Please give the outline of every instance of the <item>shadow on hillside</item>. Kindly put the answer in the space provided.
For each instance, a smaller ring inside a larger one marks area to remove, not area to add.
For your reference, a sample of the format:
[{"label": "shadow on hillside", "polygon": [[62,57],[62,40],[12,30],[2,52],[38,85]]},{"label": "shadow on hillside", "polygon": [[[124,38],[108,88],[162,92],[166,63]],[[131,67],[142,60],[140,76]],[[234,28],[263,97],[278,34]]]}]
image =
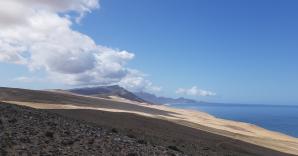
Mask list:
[{"label": "shadow on hillside", "polygon": [[135,137],[143,141],[159,145],[175,147],[189,155],[214,155],[215,152],[218,156],[225,155],[250,156],[290,156],[290,155],[248,143],[200,130],[177,124],[172,122],[138,115],[130,113],[121,113],[109,112],[94,110],[62,110],[46,110],[67,117],[78,120],[86,121],[96,125],[110,128],[114,128],[121,133],[125,133],[126,135]]},{"label": "shadow on hillside", "polygon": [[178,113],[165,111],[157,109],[140,106],[123,102],[117,102],[109,100],[102,99],[76,95],[71,94],[67,94],[55,92],[46,91],[32,90],[17,89],[5,88],[0,88],[0,100],[5,101],[31,102],[39,103],[54,104],[69,104],[77,106],[88,107],[102,108],[111,109],[117,109],[125,111],[133,111],[146,113],[154,115],[171,116],[173,117],[173,114],[177,114]]}]

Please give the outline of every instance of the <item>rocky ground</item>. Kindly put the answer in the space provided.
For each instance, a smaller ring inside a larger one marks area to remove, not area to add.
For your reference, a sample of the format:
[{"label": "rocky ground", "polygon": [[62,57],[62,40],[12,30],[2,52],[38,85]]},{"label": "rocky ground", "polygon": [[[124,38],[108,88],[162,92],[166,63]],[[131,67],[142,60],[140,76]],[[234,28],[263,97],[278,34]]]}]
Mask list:
[{"label": "rocky ground", "polygon": [[11,155],[21,156],[38,155],[82,155],[87,156],[91,155],[112,156],[168,156],[179,156],[184,154],[174,147],[166,147],[156,146],[139,139],[133,136],[126,136],[119,133],[117,129],[111,129],[105,128],[89,123],[63,117],[59,115],[45,111],[39,110],[2,103],[0,103],[0,156]]}]

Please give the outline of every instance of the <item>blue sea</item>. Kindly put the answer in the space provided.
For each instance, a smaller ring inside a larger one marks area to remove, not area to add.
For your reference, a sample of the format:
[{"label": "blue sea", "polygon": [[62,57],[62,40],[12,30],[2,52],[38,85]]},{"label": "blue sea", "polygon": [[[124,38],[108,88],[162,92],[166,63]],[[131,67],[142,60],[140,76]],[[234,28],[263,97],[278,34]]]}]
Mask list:
[{"label": "blue sea", "polygon": [[270,130],[277,131],[291,136],[298,137],[298,106],[291,106],[269,105],[255,105],[233,104],[213,104],[207,103],[209,104],[171,104],[172,107],[180,108],[193,109],[201,111],[206,112],[219,118],[227,119],[232,120],[244,122],[254,124]]}]

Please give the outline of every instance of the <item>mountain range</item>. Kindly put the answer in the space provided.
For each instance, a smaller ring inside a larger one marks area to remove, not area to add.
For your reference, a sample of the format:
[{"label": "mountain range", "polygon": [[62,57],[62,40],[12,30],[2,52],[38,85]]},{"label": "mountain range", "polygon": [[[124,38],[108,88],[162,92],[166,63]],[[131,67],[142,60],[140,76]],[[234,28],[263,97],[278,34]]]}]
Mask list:
[{"label": "mountain range", "polygon": [[185,104],[190,103],[194,104],[195,103],[199,103],[198,101],[194,100],[181,97],[179,98],[173,98],[163,97],[159,97],[153,94],[145,92],[135,92],[134,94],[140,98],[145,99],[143,100],[148,101],[155,104]]},{"label": "mountain range", "polygon": [[115,96],[130,100],[144,103],[157,104],[180,104],[195,103],[199,103],[198,101],[190,99],[182,98],[184,97],[176,98],[160,97],[150,93],[144,92],[135,92],[133,93],[117,85],[112,85],[114,86],[100,86],[96,87],[78,88],[67,90],[66,91],[78,94],[92,96],[99,97],[108,98],[112,96]]}]

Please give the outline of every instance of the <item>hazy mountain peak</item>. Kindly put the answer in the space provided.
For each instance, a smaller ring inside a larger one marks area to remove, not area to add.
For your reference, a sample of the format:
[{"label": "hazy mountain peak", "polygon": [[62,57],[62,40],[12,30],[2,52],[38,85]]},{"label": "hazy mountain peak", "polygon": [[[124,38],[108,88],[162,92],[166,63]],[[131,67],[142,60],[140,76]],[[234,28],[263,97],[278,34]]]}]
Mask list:
[{"label": "hazy mountain peak", "polygon": [[143,92],[139,92],[133,93],[138,96],[138,97],[150,102],[157,104],[173,104],[180,103],[178,104],[193,103],[199,103],[199,102],[195,100],[189,99],[182,97],[177,98],[177,99],[165,97],[159,97],[153,94],[144,92],[142,91]]}]

